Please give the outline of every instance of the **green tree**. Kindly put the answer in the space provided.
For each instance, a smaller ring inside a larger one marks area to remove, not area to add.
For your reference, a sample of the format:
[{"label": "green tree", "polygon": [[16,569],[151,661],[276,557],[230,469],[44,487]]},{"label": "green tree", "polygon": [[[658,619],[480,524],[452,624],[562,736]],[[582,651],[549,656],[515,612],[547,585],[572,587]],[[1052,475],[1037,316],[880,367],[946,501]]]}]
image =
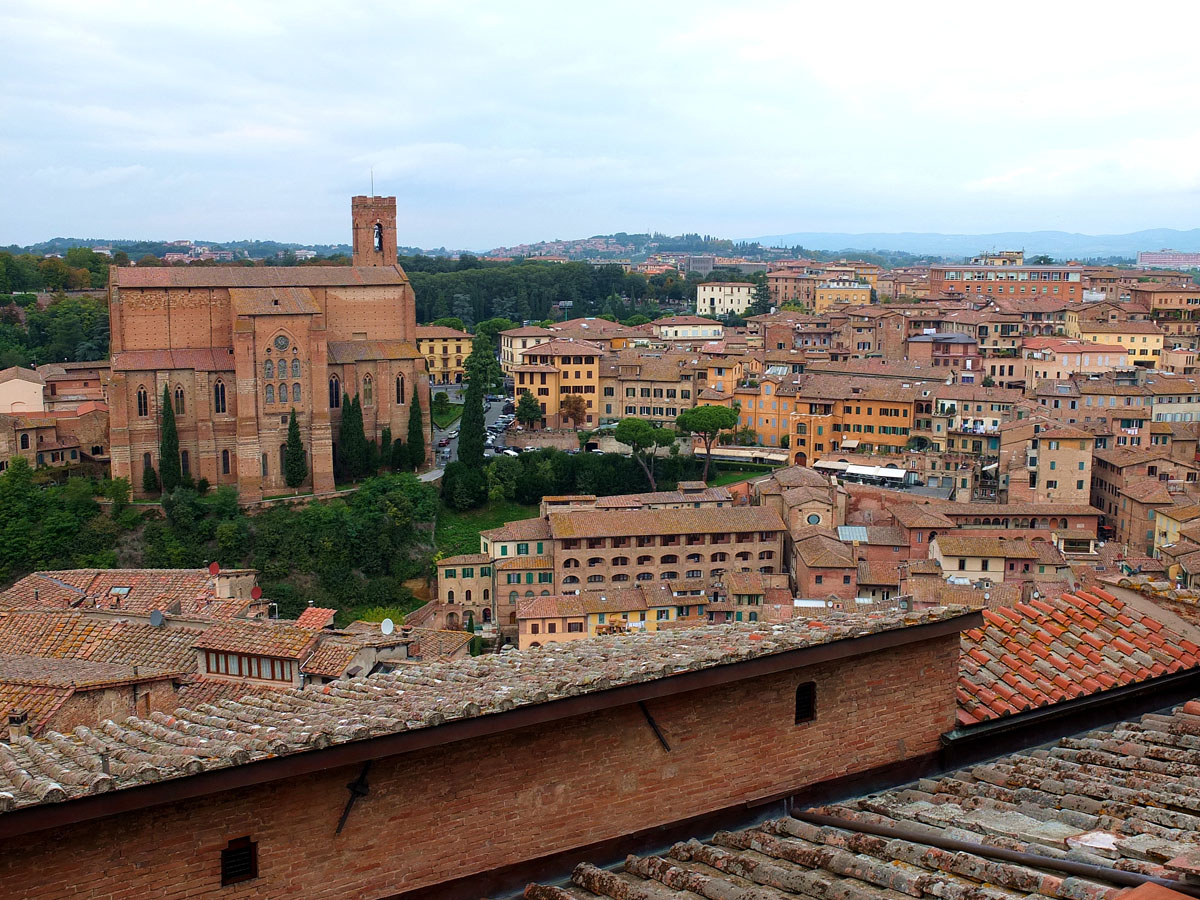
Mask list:
[{"label": "green tree", "polygon": [[654,464],[658,448],[673,445],[676,435],[667,428],[656,427],[644,419],[627,418],[619,422],[614,432],[615,439],[620,443],[630,447],[632,456],[641,468],[649,483],[651,491],[657,491],[657,484],[654,474]]},{"label": "green tree", "polygon": [[305,451],[300,435],[295,409],[293,407],[290,412],[286,444],[284,466],[285,483],[290,487],[297,488],[304,482],[308,475],[308,471]]},{"label": "green tree", "polygon": [[409,468],[418,470],[424,467],[426,456],[424,422],[420,402],[420,397],[417,386],[414,384],[408,422],[408,439],[407,444]]},{"label": "green tree", "polygon": [[390,467],[393,444],[392,434],[392,430],[390,426],[384,426],[381,430],[381,437],[379,443],[379,464],[383,467]]},{"label": "green tree", "polygon": [[178,436],[175,416],[168,385],[164,385],[161,403],[162,416],[160,438],[160,476],[163,493],[170,494],[181,482],[183,478],[181,468]]},{"label": "green tree", "polygon": [[484,397],[490,384],[491,367],[495,362],[495,352],[490,340],[484,335],[478,335],[474,338],[472,351],[465,364],[467,384],[459,430],[458,449],[458,460],[473,468],[481,469],[484,463],[484,445],[486,437],[486,428],[484,408]]},{"label": "green tree", "polygon": [[510,330],[518,327],[518,323],[506,317],[494,317],[478,323],[475,328],[475,335],[485,335],[492,343],[495,348],[499,349],[499,334],[504,331]]},{"label": "green tree", "polygon": [[448,395],[445,391],[439,391],[434,394],[431,405],[433,414],[443,416],[450,411],[450,401]]},{"label": "green tree", "polygon": [[772,305],[769,287],[765,274],[757,273],[754,278],[755,286],[752,293],[753,299],[746,315],[760,315],[769,313]]},{"label": "green tree", "polygon": [[157,473],[152,465],[144,467],[142,477],[142,487],[144,494],[151,495],[158,493],[160,489],[160,483]]},{"label": "green tree", "polygon": [[453,316],[446,316],[434,320],[430,325],[445,327],[453,329],[462,332],[466,332],[466,326],[461,318]]},{"label": "green tree", "polygon": [[357,393],[352,401],[344,392],[338,439],[338,464],[340,477],[357,480],[367,474],[369,451],[364,431],[361,402]]},{"label": "green tree", "polygon": [[540,405],[532,393],[527,390],[522,393],[514,413],[517,421],[526,428],[532,429],[543,419],[543,413]]},{"label": "green tree", "polygon": [[702,480],[708,480],[712,446],[722,431],[736,428],[739,418],[738,411],[731,408],[704,404],[685,411],[676,417],[676,426],[682,433],[698,435],[702,439],[705,449],[705,460]]},{"label": "green tree", "polygon": [[391,445],[390,452],[390,465],[394,472],[402,472],[408,470],[411,466],[408,457],[408,450],[401,439],[396,438]]}]

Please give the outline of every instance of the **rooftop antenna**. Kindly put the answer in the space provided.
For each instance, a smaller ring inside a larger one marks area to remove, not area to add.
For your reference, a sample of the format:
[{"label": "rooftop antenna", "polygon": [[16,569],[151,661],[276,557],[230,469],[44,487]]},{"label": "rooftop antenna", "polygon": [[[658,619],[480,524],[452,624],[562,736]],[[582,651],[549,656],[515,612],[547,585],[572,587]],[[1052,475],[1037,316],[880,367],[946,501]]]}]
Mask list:
[{"label": "rooftop antenna", "polygon": [[373,165],[370,169],[371,196],[374,197],[373,176]]}]

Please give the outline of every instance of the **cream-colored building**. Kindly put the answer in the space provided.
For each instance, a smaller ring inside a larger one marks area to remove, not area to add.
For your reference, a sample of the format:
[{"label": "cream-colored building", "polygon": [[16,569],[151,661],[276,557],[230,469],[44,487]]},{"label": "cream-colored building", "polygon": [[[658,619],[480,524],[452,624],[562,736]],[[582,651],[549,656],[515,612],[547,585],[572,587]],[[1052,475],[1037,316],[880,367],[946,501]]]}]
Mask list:
[{"label": "cream-colored building", "polygon": [[553,331],[537,326],[526,326],[506,331],[500,333],[501,369],[506,374],[511,375],[514,367],[521,364],[521,353],[528,349],[551,340],[558,336]]},{"label": "cream-colored building", "polygon": [[1118,345],[1127,349],[1129,364],[1149,368],[1158,368],[1164,346],[1164,330],[1152,321],[1103,322],[1083,320],[1076,327],[1080,340],[1097,344]]},{"label": "cream-colored building", "polygon": [[465,377],[465,361],[471,352],[472,338],[470,334],[443,326],[417,326],[416,336],[419,353],[425,356],[431,383],[436,384],[461,384]]},{"label": "cream-colored building", "polygon": [[817,288],[814,295],[814,311],[819,314],[841,306],[858,306],[871,304],[871,289],[869,284],[849,281],[831,281],[820,284]]},{"label": "cream-colored building", "polygon": [[731,314],[739,315],[747,310],[753,302],[755,285],[748,282],[714,282],[697,285],[696,315],[705,315],[721,317]]},{"label": "cream-colored building", "polygon": [[675,341],[690,342],[708,340],[717,340],[723,337],[725,327],[720,323],[711,319],[695,316],[673,316],[657,320],[652,324],[656,337],[662,341]]},{"label": "cream-colored building", "polygon": [[26,414],[44,411],[43,391],[44,387],[43,378],[37,371],[15,366],[0,371],[0,414]]}]

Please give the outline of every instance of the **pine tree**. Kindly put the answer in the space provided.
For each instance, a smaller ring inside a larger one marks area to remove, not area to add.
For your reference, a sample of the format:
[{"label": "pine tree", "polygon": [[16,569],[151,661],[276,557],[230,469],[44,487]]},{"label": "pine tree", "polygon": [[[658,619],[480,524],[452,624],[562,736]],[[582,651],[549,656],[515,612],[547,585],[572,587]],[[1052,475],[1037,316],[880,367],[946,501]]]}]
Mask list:
[{"label": "pine tree", "polygon": [[297,488],[304,482],[308,475],[308,471],[304,447],[300,435],[295,409],[292,407],[290,415],[285,453],[284,468],[285,482],[289,487]]},{"label": "pine tree", "polygon": [[476,335],[472,351],[465,364],[468,382],[460,424],[458,444],[458,460],[473,468],[482,468],[484,461],[485,425],[484,398],[488,384],[490,363],[495,357],[491,342],[486,335]]},{"label": "pine tree", "polygon": [[407,443],[409,467],[418,470],[424,467],[426,455],[424,425],[419,393],[416,385],[414,385],[410,409],[408,428],[408,439]]},{"label": "pine tree", "polygon": [[178,486],[182,479],[177,428],[169,387],[164,385],[162,397],[162,420],[160,442],[160,478],[163,494],[169,494]]}]

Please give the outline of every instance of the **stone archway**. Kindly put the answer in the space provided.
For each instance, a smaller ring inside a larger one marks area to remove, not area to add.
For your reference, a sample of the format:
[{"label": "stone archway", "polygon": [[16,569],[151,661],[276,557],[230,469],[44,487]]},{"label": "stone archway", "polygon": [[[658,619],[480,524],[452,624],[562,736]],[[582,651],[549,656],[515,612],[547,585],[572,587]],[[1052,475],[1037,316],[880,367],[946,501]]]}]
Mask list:
[{"label": "stone archway", "polygon": [[807,466],[807,454],[803,451],[797,451],[794,456],[794,464],[798,466]]},{"label": "stone archway", "polygon": [[451,612],[446,615],[446,629],[452,631],[460,629],[460,618],[457,612]]}]

